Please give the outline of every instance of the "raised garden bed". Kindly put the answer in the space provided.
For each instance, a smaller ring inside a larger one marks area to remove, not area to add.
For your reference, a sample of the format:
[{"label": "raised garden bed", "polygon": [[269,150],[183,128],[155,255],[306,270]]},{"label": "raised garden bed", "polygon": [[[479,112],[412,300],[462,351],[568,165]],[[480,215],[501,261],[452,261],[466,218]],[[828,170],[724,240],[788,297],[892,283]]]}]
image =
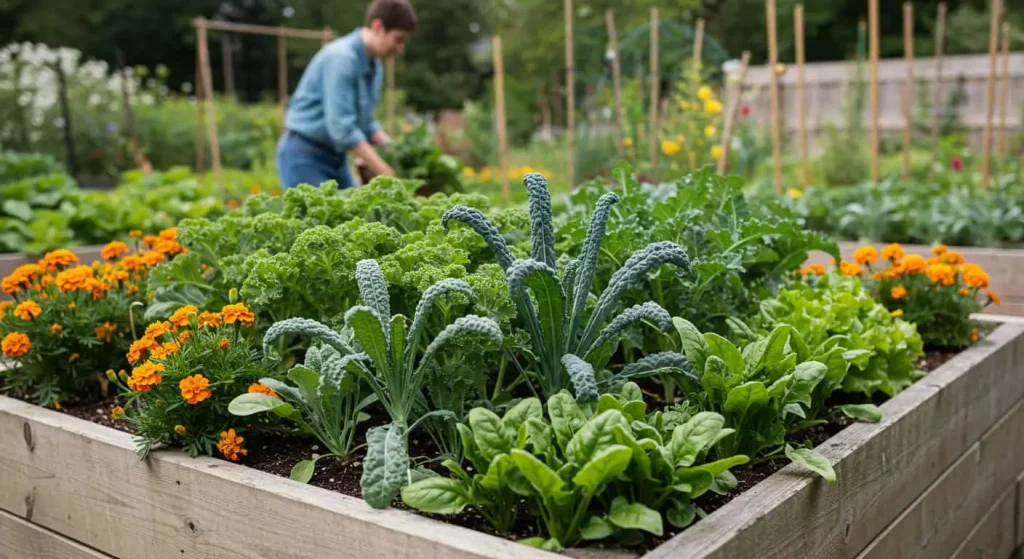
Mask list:
[{"label": "raised garden bed", "polygon": [[[17,268],[22,265],[34,263],[38,261],[38,257],[29,256],[23,253],[0,253],[0,278],[7,276]],[[84,263],[90,263],[95,260],[102,260],[101,253],[102,245],[90,246],[79,247],[71,249],[79,258]],[[0,298],[7,297],[0,292]]]},{"label": "raised garden bed", "polygon": [[[1024,249],[1010,249],[967,247],[950,247],[950,249],[960,252],[967,261],[980,265],[991,277],[991,288],[1003,299],[1000,306],[992,308],[1001,315],[1024,316],[1024,283],[1018,280],[1024,276]],[[839,246],[844,259],[852,259],[854,251],[863,244],[851,242],[840,242]],[[902,245],[908,254],[913,253],[929,256],[931,247],[923,245]],[[807,263],[827,263],[831,257],[821,252],[813,252]],[[871,245],[880,250],[886,244],[878,243]]]},{"label": "raised garden bed", "polygon": [[[961,353],[882,406],[883,420],[876,424],[853,424],[817,448],[834,466],[839,481],[834,485],[793,466],[784,468],[645,556],[705,559],[808,557],[820,558],[1005,557],[1024,542],[1024,449],[1020,433],[1024,431],[1024,325],[1008,322],[995,329],[980,344]],[[373,510],[361,500],[212,458],[192,459],[177,451],[160,451],[140,463],[130,434],[10,398],[0,397],[0,557],[38,558],[117,557],[121,558],[392,557],[554,557],[549,553],[400,510]],[[619,551],[593,549],[568,552],[577,557],[629,556]]]}]

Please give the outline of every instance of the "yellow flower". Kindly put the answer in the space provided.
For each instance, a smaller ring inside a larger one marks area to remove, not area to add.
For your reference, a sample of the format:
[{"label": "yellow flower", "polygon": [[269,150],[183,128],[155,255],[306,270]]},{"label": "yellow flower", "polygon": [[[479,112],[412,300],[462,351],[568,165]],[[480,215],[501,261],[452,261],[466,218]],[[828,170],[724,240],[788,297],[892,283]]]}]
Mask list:
[{"label": "yellow flower", "polygon": [[862,269],[860,265],[855,263],[851,263],[844,261],[840,261],[840,270],[842,275],[847,276],[860,276],[862,273]]},{"label": "yellow flower", "polygon": [[40,315],[42,310],[36,302],[31,300],[27,300],[17,305],[13,313],[15,316],[24,320],[30,320]]},{"label": "yellow flower", "polygon": [[897,318],[901,318],[904,314],[904,313],[903,309],[896,309],[890,313],[892,317]]},{"label": "yellow flower", "polygon": [[895,261],[901,259],[904,255],[904,251],[900,244],[895,243],[884,246],[881,252],[882,258],[891,261]]},{"label": "yellow flower", "polygon": [[662,142],[662,152],[668,156],[672,156],[676,154],[681,150],[681,146],[676,142],[670,140],[666,140]]},{"label": "yellow flower", "polygon": [[209,380],[200,374],[196,374],[183,378],[179,383],[179,388],[183,399],[189,404],[194,405],[209,398],[211,394],[209,387]]},{"label": "yellow flower", "polygon": [[901,285],[893,286],[890,291],[890,295],[893,299],[898,300],[903,298],[907,295],[907,291],[905,287]]},{"label": "yellow flower", "polygon": [[31,342],[29,338],[26,334],[18,332],[11,332],[5,336],[0,344],[0,349],[6,357],[13,358],[18,358],[23,356],[31,350]]},{"label": "yellow flower", "polygon": [[183,425],[179,424],[174,426],[174,432],[181,436],[185,435],[186,431],[186,429]]},{"label": "yellow flower", "polygon": [[218,347],[223,350],[223,349],[227,349],[230,347],[231,343],[227,338],[222,338],[218,343]]},{"label": "yellow flower", "polygon": [[227,324],[232,324],[237,321],[247,326],[251,326],[254,322],[255,316],[244,303],[228,304],[222,308],[223,321]]},{"label": "yellow flower", "polygon": [[904,274],[917,274],[925,272],[927,265],[925,260],[921,255],[915,254],[909,254],[901,262],[901,268]]},{"label": "yellow flower", "polygon": [[63,327],[60,323],[55,323],[50,326],[50,332],[54,334],[55,335],[60,335],[63,331]]},{"label": "yellow flower", "polygon": [[101,251],[101,256],[106,260],[114,260],[121,255],[130,252],[129,247],[124,242],[118,241],[113,241],[104,246]]},{"label": "yellow flower", "polygon": [[825,275],[826,271],[824,264],[809,264],[800,271],[801,275],[805,276],[812,273],[819,276]]},{"label": "yellow flower", "polygon": [[705,85],[699,88],[697,94],[698,99],[705,102],[711,100],[713,97],[713,92],[710,87]]},{"label": "yellow flower", "polygon": [[720,159],[723,153],[723,149],[720,145],[716,145],[711,148],[710,152],[713,159]]},{"label": "yellow flower", "polygon": [[111,411],[111,419],[115,421],[124,418],[124,409],[120,406],[115,406]]},{"label": "yellow flower", "polygon": [[944,244],[940,244],[935,246],[931,249],[932,254],[937,256],[941,256],[948,251],[948,247]]},{"label": "yellow flower", "polygon": [[722,112],[722,104],[718,101],[714,99],[704,102],[704,109],[706,113],[711,114],[716,114]]},{"label": "yellow flower", "polygon": [[932,264],[927,267],[926,272],[927,277],[933,282],[942,284],[944,286],[951,286],[955,282],[956,274],[953,268],[946,264]]},{"label": "yellow flower", "polygon": [[803,190],[796,188],[789,188],[787,193],[790,197],[794,199],[798,199],[802,198],[803,194]]},{"label": "yellow flower", "polygon": [[987,273],[979,266],[975,264],[969,264],[962,267],[963,280],[968,286],[980,289],[988,288],[989,286],[990,279]]},{"label": "yellow flower", "polygon": [[142,231],[138,230],[133,230],[129,231],[129,236],[134,239],[139,239],[142,235]]},{"label": "yellow flower", "polygon": [[144,335],[155,339],[156,338],[166,333],[172,332],[173,328],[170,322],[166,321],[151,323],[146,329]]},{"label": "yellow flower", "polygon": [[977,328],[974,328],[969,332],[968,336],[969,340],[971,343],[975,343],[979,340],[979,336]]},{"label": "yellow flower", "polygon": [[633,142],[632,138],[628,137],[627,137],[623,139],[623,146],[628,148],[633,146]]},{"label": "yellow flower", "polygon": [[872,246],[864,246],[855,250],[853,257],[854,261],[862,265],[869,264],[878,261],[878,251]]},{"label": "yellow flower", "polygon": [[707,125],[704,129],[704,135],[709,138],[714,136],[716,134],[716,130],[715,126],[711,125]]},{"label": "yellow flower", "polygon": [[190,325],[190,316],[198,315],[199,311],[194,305],[186,305],[173,312],[168,321],[177,328],[183,328]]},{"label": "yellow flower", "polygon": [[949,264],[962,264],[965,260],[962,254],[956,251],[948,251],[941,256],[941,260]]}]

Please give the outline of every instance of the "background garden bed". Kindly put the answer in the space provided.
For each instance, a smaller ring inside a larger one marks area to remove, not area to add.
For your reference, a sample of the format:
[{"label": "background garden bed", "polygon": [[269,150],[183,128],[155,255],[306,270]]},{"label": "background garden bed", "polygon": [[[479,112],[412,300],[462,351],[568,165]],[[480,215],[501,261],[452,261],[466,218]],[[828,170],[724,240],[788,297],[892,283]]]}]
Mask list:
[{"label": "background garden bed", "polygon": [[[1024,357],[1024,324],[1003,324],[976,347],[967,350],[882,406],[882,423],[853,425],[818,447],[834,465],[839,481],[833,485],[790,465],[647,555],[651,557],[725,558],[730,557],[1006,557],[1024,539],[1024,521],[1019,512],[1024,492],[1024,445],[1018,444],[1024,425],[1024,384],[1019,379]],[[137,461],[131,435],[9,398],[0,397],[0,436],[5,448],[0,464],[0,557],[192,557],[196,558],[295,557],[545,557],[551,554],[399,510],[372,510],[360,500],[211,458],[192,459],[179,452],[158,452],[145,462]],[[622,555],[595,549],[572,555],[595,557]]]},{"label": "background garden bed", "polygon": [[[1001,305],[990,307],[990,311],[1001,315],[1024,316],[1024,284],[1021,280],[1024,276],[1024,249],[979,248],[975,247],[948,247],[952,250],[960,252],[968,262],[980,265],[988,274],[991,280],[991,289],[1002,298]],[[854,251],[865,244],[850,242],[839,242],[840,250],[844,259],[852,261]],[[923,245],[902,245],[907,254],[920,254],[926,258],[931,256],[931,247]],[[827,264],[831,257],[825,253],[817,251],[811,254],[808,263]],[[885,243],[871,244],[880,251]]]},{"label": "background garden bed", "polygon": [[[29,256],[23,253],[0,253],[0,278],[8,276],[17,268],[22,265],[35,263],[38,261],[38,257]],[[71,249],[79,258],[82,263],[90,263],[96,260],[102,260],[101,254],[102,246],[99,245],[95,246],[88,246],[73,248]],[[0,299],[6,298],[6,295],[0,294]]]}]

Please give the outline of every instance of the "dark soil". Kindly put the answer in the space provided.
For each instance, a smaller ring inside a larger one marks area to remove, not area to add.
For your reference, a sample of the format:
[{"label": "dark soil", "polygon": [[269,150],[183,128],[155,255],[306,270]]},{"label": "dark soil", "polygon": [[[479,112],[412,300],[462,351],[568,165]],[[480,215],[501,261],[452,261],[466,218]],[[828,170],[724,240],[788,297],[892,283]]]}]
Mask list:
[{"label": "dark soil", "polygon": [[[311,458],[313,454],[327,452],[315,439],[299,439],[281,434],[247,433],[246,445],[250,453],[239,462],[246,466],[283,477],[289,477],[292,468],[298,461]],[[357,497],[361,497],[360,482],[364,449],[359,449],[346,459],[326,458],[318,462],[311,485]],[[736,490],[726,495],[709,493],[698,499],[696,504],[709,514],[789,464],[784,460],[768,460],[734,472],[738,481]],[[468,509],[460,515],[450,516],[424,515],[454,524],[513,540],[540,535],[537,521],[531,521],[524,502],[520,504],[517,523],[510,534],[498,534],[482,516]],[[131,432],[131,427],[126,421],[112,421],[111,410],[124,402],[118,398],[110,397],[98,403],[65,405],[62,409],[65,413],[126,432]],[[818,446],[854,422],[845,416],[835,416],[828,423],[809,429],[806,433],[807,440]],[[934,370],[958,354],[959,350],[928,351],[919,362],[919,366],[927,372]],[[430,438],[418,430],[410,439],[412,456],[437,456],[437,450]],[[682,531],[666,523],[666,534],[659,538],[650,538],[633,551],[650,550]],[[362,433],[370,426],[381,423],[380,414],[373,414],[377,417],[362,425],[356,441],[363,440]],[[438,463],[421,465],[439,472],[446,472]],[[408,509],[399,497],[392,503],[395,508]],[[844,404],[840,394],[830,405]],[[874,399],[877,405],[885,402],[883,397]]]}]

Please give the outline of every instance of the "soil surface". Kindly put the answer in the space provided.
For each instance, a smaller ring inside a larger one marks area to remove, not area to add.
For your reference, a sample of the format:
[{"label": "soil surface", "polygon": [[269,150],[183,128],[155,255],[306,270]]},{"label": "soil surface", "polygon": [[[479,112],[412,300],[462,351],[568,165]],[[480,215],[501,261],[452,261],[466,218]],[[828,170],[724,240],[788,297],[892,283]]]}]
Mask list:
[{"label": "soil surface", "polygon": [[[314,439],[298,439],[293,436],[255,433],[247,433],[245,445],[250,452],[239,462],[243,465],[283,477],[288,477],[294,464],[315,454],[328,452]],[[329,457],[318,461],[311,485],[357,497],[361,497],[360,484],[364,449],[360,448],[344,459]],[[734,471],[738,484],[736,489],[725,496],[709,492],[695,502],[704,512],[709,514],[789,464],[787,460],[768,460]],[[530,519],[525,502],[521,501],[515,527],[509,534],[498,534],[483,517],[469,509],[461,514],[452,516],[424,515],[433,518],[512,540],[541,535],[537,520]],[[118,397],[109,397],[98,403],[65,405],[61,409],[65,413],[126,432],[132,432],[129,422],[111,420],[111,411],[124,401]],[[854,422],[845,416],[833,416],[828,423],[810,429],[804,434],[816,447]],[[927,351],[917,364],[926,372],[933,371],[959,353],[958,350]],[[418,430],[410,440],[410,455],[415,456],[437,456],[437,450],[431,439]],[[628,551],[635,552],[651,550],[686,529],[676,529],[665,522],[666,533],[660,538],[651,537]],[[362,425],[355,440],[362,441],[367,428],[382,421],[378,412],[374,418]],[[426,463],[419,466],[446,474],[445,470],[437,463]],[[397,497],[393,503],[394,508],[409,509]],[[838,405],[844,403],[841,393],[829,405]],[[873,399],[876,404],[884,403],[885,396]],[[615,548],[604,544],[598,544],[590,547]]]}]

